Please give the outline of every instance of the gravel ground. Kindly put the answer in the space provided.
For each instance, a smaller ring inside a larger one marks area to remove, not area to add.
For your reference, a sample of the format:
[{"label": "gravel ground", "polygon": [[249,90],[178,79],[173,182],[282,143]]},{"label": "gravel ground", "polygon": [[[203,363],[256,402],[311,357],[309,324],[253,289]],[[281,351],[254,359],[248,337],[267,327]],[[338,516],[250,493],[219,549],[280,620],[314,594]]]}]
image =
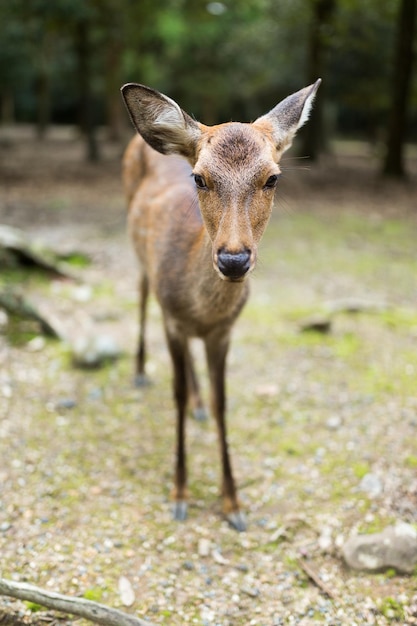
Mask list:
[{"label": "gravel ground", "polygon": [[[174,423],[169,364],[156,303],[151,304],[149,373],[154,384],[141,390],[132,387],[133,357],[136,335],[136,268],[125,232],[125,212],[119,178],[120,149],[106,144],[102,164],[84,165],[81,145],[70,135],[54,134],[41,146],[25,136],[6,135],[0,148],[0,175],[5,190],[0,199],[0,222],[22,228],[42,243],[62,251],[78,250],[88,254],[92,264],[76,270],[82,282],[52,280],[26,271],[4,275],[63,321],[74,337],[92,327],[112,337],[123,348],[122,358],[95,371],[74,368],[66,344],[41,337],[31,325],[0,318],[0,577],[29,582],[57,592],[94,599],[161,624],[244,625],[308,625],[417,624],[416,575],[402,576],[391,570],[371,575],[346,569],[339,550],[351,533],[376,532],[398,520],[417,525],[417,391],[417,285],[415,183],[403,186],[376,181],[370,158],[341,156],[310,171],[295,168],[291,159],[253,280],[252,298],[237,326],[229,362],[229,430],[235,470],[249,523],[248,532],[237,534],[220,518],[218,453],[214,425],[188,420],[191,501],[188,521],[180,525],[171,520],[169,502],[173,460]],[[44,623],[51,615],[3,597],[0,604],[0,623],[10,611],[30,623]],[[300,332],[300,323],[314,315],[330,319],[330,333]],[[352,313],[352,302],[358,303],[359,312]]]}]

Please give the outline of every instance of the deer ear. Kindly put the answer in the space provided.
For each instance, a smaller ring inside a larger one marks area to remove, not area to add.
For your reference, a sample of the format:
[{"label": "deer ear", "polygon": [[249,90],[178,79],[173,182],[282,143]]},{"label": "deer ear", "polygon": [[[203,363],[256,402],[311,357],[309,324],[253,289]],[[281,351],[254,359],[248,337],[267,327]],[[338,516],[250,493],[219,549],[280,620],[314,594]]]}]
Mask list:
[{"label": "deer ear", "polygon": [[200,125],[180,108],[175,101],[157,91],[145,86],[133,83],[128,83],[121,88],[122,95],[132,121],[138,132],[151,147],[163,154],[179,154],[191,159],[195,153],[197,142],[201,134]]},{"label": "deer ear", "polygon": [[317,90],[322,80],[318,79],[315,83],[289,96],[282,101],[269,112],[255,121],[253,125],[270,131],[278,149],[281,153],[289,148],[298,129],[305,124],[309,117]]}]

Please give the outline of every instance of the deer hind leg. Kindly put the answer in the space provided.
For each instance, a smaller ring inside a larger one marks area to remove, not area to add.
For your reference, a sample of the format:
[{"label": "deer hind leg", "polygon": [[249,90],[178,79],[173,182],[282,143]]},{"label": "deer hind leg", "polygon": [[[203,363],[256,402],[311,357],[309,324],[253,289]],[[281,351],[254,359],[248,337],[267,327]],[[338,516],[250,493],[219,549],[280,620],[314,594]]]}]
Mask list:
[{"label": "deer hind leg", "polygon": [[148,278],[144,270],[139,280],[139,337],[136,358],[136,366],[135,385],[141,387],[150,383],[145,373],[146,351],[146,328],[147,306],[149,291],[149,285]]},{"label": "deer hind leg", "polygon": [[225,416],[226,406],[225,383],[225,373],[226,359],[228,348],[228,338],[221,337],[220,340],[206,340],[206,350],[211,389],[212,410],[216,421],[219,441],[222,467],[222,485],[223,511],[228,521],[232,527],[239,531],[246,531],[246,521],[244,513],[241,511],[237,495],[237,491],[233,475],[228,447],[226,423]]},{"label": "deer hind leg", "polygon": [[191,408],[194,418],[198,421],[205,421],[207,418],[207,413],[202,400],[198,378],[195,369],[193,357],[188,346],[186,355],[187,361],[187,373],[188,395],[189,404]]},{"label": "deer hind leg", "polygon": [[187,384],[187,344],[185,339],[169,332],[166,327],[167,342],[173,365],[173,388],[177,414],[176,453],[174,488],[172,493],[173,503],[173,515],[174,519],[181,521],[185,520],[187,516],[187,501],[188,497],[187,486],[186,448],[185,443],[185,428],[187,401],[188,397]]}]

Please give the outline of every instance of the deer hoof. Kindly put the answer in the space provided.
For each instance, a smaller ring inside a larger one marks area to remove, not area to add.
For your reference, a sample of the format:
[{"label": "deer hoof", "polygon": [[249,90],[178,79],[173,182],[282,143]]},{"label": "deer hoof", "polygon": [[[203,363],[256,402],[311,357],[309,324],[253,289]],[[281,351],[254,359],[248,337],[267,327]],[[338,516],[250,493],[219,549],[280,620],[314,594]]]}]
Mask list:
[{"label": "deer hoof", "polygon": [[226,518],[232,528],[233,528],[239,532],[243,532],[246,531],[247,526],[245,514],[241,511],[237,510],[227,514]]},{"label": "deer hoof", "polygon": [[140,388],[146,387],[151,385],[151,381],[150,380],[145,374],[137,374],[134,379],[134,385],[135,387]]},{"label": "deer hoof", "polygon": [[177,521],[185,521],[187,517],[187,502],[183,500],[179,501],[177,501],[173,503],[173,519]]}]

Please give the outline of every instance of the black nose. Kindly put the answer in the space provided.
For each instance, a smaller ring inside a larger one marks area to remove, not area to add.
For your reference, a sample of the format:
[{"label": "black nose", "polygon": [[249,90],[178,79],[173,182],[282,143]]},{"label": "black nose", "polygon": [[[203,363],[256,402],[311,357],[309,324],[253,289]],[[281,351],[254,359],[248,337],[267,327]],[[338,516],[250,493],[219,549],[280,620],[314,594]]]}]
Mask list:
[{"label": "black nose", "polygon": [[217,265],[221,273],[228,278],[233,279],[240,279],[247,273],[250,268],[250,263],[251,251],[246,249],[236,253],[228,252],[223,248],[218,251]]}]

